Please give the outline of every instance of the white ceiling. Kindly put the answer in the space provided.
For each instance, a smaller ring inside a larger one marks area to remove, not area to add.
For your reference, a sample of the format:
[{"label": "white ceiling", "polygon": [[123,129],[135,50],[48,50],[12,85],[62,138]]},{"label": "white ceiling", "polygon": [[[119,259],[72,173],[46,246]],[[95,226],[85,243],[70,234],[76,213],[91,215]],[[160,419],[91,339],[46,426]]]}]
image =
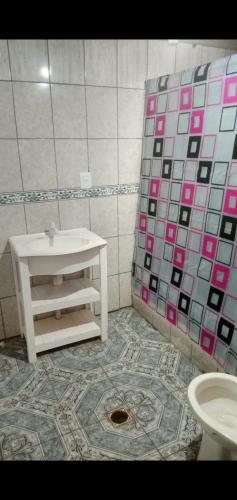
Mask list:
[{"label": "white ceiling", "polygon": [[206,39],[208,40],[200,39],[195,39],[191,40],[185,39],[179,40],[181,43],[181,41],[187,43],[196,44],[222,48],[231,49],[237,49],[237,39]]}]

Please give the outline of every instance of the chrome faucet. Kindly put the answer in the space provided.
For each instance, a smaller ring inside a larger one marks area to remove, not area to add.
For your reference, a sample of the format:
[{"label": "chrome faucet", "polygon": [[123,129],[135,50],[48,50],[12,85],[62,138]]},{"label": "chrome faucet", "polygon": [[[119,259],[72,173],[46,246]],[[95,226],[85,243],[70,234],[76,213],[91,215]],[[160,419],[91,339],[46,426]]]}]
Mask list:
[{"label": "chrome faucet", "polygon": [[50,222],[49,227],[49,229],[47,230],[45,230],[45,234],[49,237],[50,242],[52,242],[53,243],[55,235],[59,233],[59,231],[56,226],[55,222]]}]

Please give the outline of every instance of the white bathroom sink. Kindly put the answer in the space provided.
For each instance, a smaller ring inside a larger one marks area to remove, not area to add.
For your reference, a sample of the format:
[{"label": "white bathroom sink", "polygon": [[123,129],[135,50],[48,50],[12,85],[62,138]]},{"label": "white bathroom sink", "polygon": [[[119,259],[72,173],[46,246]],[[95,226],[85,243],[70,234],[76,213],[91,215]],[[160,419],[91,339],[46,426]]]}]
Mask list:
[{"label": "white bathroom sink", "polygon": [[10,242],[14,249],[16,254],[20,257],[46,256],[59,255],[72,254],[91,249],[92,248],[105,245],[107,242],[94,233],[85,228],[78,228],[78,229],[58,231],[58,232],[53,238],[49,238],[49,236],[44,233],[33,234],[27,235],[13,236],[10,238]]},{"label": "white bathroom sink", "polygon": [[51,255],[71,253],[75,252],[80,251],[81,247],[85,246],[89,244],[89,240],[82,238],[78,236],[66,235],[56,235],[52,240],[47,236],[41,236],[26,242],[26,245],[29,249],[29,251],[35,254],[41,254],[47,252],[47,255]]}]

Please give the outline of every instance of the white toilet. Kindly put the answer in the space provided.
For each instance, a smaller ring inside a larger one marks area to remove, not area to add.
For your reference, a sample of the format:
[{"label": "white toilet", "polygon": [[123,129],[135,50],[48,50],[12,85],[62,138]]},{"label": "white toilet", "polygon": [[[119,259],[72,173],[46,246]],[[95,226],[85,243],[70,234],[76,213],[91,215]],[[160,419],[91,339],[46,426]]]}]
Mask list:
[{"label": "white toilet", "polygon": [[194,378],[190,384],[188,390],[188,398],[192,409],[195,416],[203,428],[203,436],[199,453],[198,460],[237,460],[237,377],[231,375],[220,373],[206,373]]}]

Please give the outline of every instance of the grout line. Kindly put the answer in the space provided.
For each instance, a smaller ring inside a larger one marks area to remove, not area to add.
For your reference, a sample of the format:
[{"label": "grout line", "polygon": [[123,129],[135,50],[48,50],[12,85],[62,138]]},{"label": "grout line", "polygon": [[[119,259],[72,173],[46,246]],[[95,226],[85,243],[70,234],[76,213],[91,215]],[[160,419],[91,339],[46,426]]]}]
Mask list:
[{"label": "grout line", "polygon": [[[85,137],[39,137],[19,137],[20,140],[54,140],[52,139],[59,140],[86,140],[87,138],[92,141],[93,140],[97,140],[95,141],[102,140],[115,140],[118,138],[116,137],[109,137],[111,138],[103,137],[95,137],[91,138]],[[127,140],[132,140],[137,139],[135,140],[140,140],[144,137],[141,136],[139,137],[121,137],[118,139]],[[0,140],[16,140],[16,137],[1,137]]]},{"label": "grout line", "polygon": [[[21,180],[22,186],[22,190],[24,190],[24,185],[22,168],[20,152],[18,132],[17,122],[16,115],[16,110],[14,94],[12,76],[12,71],[10,55],[9,44],[8,39],[7,42],[7,46],[9,62],[9,67],[11,79],[11,87],[13,106],[14,118],[15,122],[16,134],[16,138],[13,140],[16,140],[17,146],[18,157],[19,163]],[[26,211],[25,204],[23,204],[25,223],[26,232],[28,232],[27,221]]]},{"label": "grout line", "polygon": [[[87,139],[86,137],[87,145],[87,171],[91,173],[90,170],[90,161],[89,150],[89,146],[88,119],[87,99],[87,94],[86,85],[85,87],[85,91],[84,95],[85,101],[85,113],[86,127]],[[85,44],[85,40],[83,40],[83,48],[84,68],[84,80],[86,83],[86,61]],[[89,198],[88,210],[89,208],[89,229],[91,230],[92,221],[91,220],[91,203]]]},{"label": "grout line", "polygon": [[[119,54],[118,53],[119,49],[118,45],[118,41],[116,38],[116,72],[117,94],[117,145],[117,171],[118,185],[120,182],[120,173],[119,152],[119,97],[118,78],[119,78],[118,73],[118,58]],[[121,299],[120,288],[119,267],[120,258],[119,247],[119,199],[117,195],[117,226],[118,238],[117,242],[118,246],[118,263],[117,261],[118,267],[118,305],[120,309]]]},{"label": "grout line", "polygon": [[28,80],[19,80],[15,79],[13,80],[9,79],[3,80],[5,79],[0,79],[0,82],[9,82],[11,81],[15,83],[30,84],[36,85],[37,84],[53,85],[70,86],[84,87],[116,89],[118,88],[121,89],[139,91],[143,92],[145,90],[141,87],[130,87],[114,85],[102,85],[84,84],[86,83],[81,84],[77,83],[73,83],[55,82],[51,80],[50,75],[48,81],[40,81],[34,80],[36,81]]},{"label": "grout line", "polygon": [[7,340],[6,329],[4,318],[3,313],[2,305],[2,301],[0,299],[0,311],[2,320],[3,332],[4,338],[1,340],[4,340],[2,341]]},{"label": "grout line", "polygon": [[[50,73],[50,64],[49,47],[48,40],[46,40],[47,50],[48,67],[49,77],[49,81],[50,99],[51,115],[53,131],[53,142],[54,150],[55,166],[56,172],[57,190],[59,187],[58,169],[57,160],[56,148],[55,139],[55,132],[54,119],[53,110],[52,93],[52,89]],[[59,206],[59,202],[57,199],[57,208],[58,216],[59,228],[61,228],[61,222]]]}]

